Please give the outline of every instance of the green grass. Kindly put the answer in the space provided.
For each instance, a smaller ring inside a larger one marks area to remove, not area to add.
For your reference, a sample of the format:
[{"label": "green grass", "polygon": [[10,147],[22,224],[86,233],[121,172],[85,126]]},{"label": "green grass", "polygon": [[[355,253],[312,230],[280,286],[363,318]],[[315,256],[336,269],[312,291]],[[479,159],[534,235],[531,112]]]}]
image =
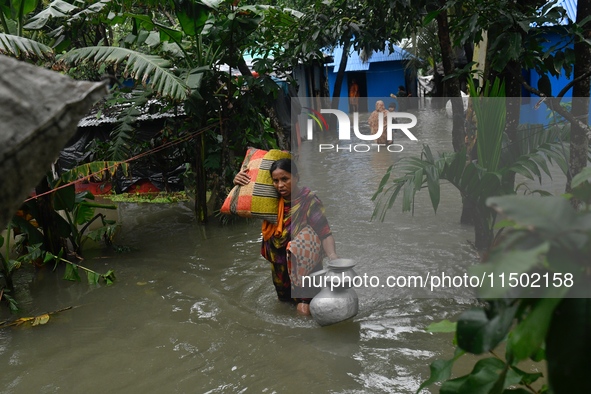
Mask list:
[{"label": "green grass", "polygon": [[155,203],[162,204],[182,202],[190,201],[190,199],[185,192],[174,192],[170,193],[162,192],[156,193],[127,193],[108,195],[102,197],[107,198],[114,202],[123,202],[146,203]]}]

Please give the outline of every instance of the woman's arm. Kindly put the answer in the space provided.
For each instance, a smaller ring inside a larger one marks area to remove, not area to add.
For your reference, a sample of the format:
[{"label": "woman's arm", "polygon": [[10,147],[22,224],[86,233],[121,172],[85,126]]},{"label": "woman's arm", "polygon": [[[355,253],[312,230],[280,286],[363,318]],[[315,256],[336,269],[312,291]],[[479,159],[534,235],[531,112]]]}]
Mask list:
[{"label": "woman's arm", "polygon": [[244,169],[237,173],[233,181],[234,185],[244,186],[249,184],[250,180],[251,180],[249,175],[248,174],[246,169]]},{"label": "woman's arm", "polygon": [[325,252],[327,256],[330,260],[334,260],[338,258],[337,254],[336,253],[335,241],[333,236],[331,235],[330,235],[323,240],[322,241],[322,247]]}]

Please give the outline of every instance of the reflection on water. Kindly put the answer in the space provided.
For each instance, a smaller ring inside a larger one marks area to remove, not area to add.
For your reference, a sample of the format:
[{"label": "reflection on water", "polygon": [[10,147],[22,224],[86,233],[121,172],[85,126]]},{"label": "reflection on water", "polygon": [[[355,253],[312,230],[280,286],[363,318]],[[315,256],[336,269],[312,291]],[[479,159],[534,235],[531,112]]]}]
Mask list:
[{"label": "reflection on water", "polygon": [[[311,318],[297,316],[294,307],[277,302],[267,263],[260,256],[260,222],[237,221],[229,226],[198,226],[187,204],[161,205],[120,204],[119,214],[123,227],[118,242],[132,248],[132,252],[87,258],[86,264],[97,271],[116,270],[117,282],[111,287],[69,283],[43,271],[22,283],[29,300],[23,305],[28,315],[72,306],[76,308],[54,315],[47,326],[32,328],[22,327],[0,330],[0,389],[2,393],[88,393],[119,392],[234,393],[251,392],[412,393],[429,375],[429,363],[436,358],[452,356],[453,348],[450,335],[430,335],[423,330],[430,323],[455,316],[472,301],[462,298],[410,298],[403,292],[381,288],[359,288],[360,312],[353,320],[320,329]],[[313,153],[310,143],[304,143],[300,164],[303,181],[317,191],[327,208],[340,256],[357,260],[356,272],[381,277],[419,271],[462,270],[477,259],[466,241],[472,238],[472,229],[459,225],[460,208],[457,191],[444,184],[438,214],[433,213],[427,193],[418,193],[413,217],[395,205],[384,223],[369,221],[374,206],[370,199],[387,167],[404,155],[419,155],[422,143],[429,143],[436,150],[451,150],[449,127],[442,125],[441,113],[419,113],[418,144],[405,143],[405,152],[395,155],[387,152],[369,153],[359,157],[334,153],[320,156]],[[335,136],[326,134],[317,137],[328,141]]]}]

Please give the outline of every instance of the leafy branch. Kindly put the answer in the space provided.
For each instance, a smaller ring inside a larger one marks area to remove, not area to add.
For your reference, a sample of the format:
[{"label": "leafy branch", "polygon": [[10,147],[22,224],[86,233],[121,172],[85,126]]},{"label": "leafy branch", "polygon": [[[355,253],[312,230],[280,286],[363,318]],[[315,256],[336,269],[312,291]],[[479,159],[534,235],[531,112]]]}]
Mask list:
[{"label": "leafy branch", "polygon": [[59,261],[66,263],[66,269],[63,278],[64,279],[72,281],[82,281],[78,270],[81,269],[86,273],[88,282],[89,284],[96,285],[102,280],[108,285],[114,284],[115,276],[114,271],[110,270],[103,274],[97,272],[93,270],[65,259],[60,256],[56,256],[49,252],[43,252],[44,257],[42,262],[46,263],[52,261],[52,260],[56,262],[56,266]]},{"label": "leafy branch", "polygon": [[14,320],[0,322],[0,328],[4,328],[14,326],[20,326],[26,323],[30,323],[32,327],[46,324],[50,320],[50,316],[74,308],[71,306],[66,307],[61,309],[35,316],[22,317]]}]

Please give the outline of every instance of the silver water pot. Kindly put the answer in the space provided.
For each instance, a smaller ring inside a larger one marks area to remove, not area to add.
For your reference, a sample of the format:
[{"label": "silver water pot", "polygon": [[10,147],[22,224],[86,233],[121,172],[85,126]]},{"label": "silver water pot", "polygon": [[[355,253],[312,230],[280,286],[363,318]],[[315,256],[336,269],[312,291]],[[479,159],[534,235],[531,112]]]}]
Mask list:
[{"label": "silver water pot", "polygon": [[327,268],[313,273],[315,283],[322,283],[322,290],[314,297],[310,303],[310,312],[314,320],[321,326],[325,326],[337,323],[355,316],[358,312],[359,305],[357,293],[354,289],[354,279],[357,275],[353,268],[356,264],[354,260],[350,259],[335,259],[327,263]]}]

